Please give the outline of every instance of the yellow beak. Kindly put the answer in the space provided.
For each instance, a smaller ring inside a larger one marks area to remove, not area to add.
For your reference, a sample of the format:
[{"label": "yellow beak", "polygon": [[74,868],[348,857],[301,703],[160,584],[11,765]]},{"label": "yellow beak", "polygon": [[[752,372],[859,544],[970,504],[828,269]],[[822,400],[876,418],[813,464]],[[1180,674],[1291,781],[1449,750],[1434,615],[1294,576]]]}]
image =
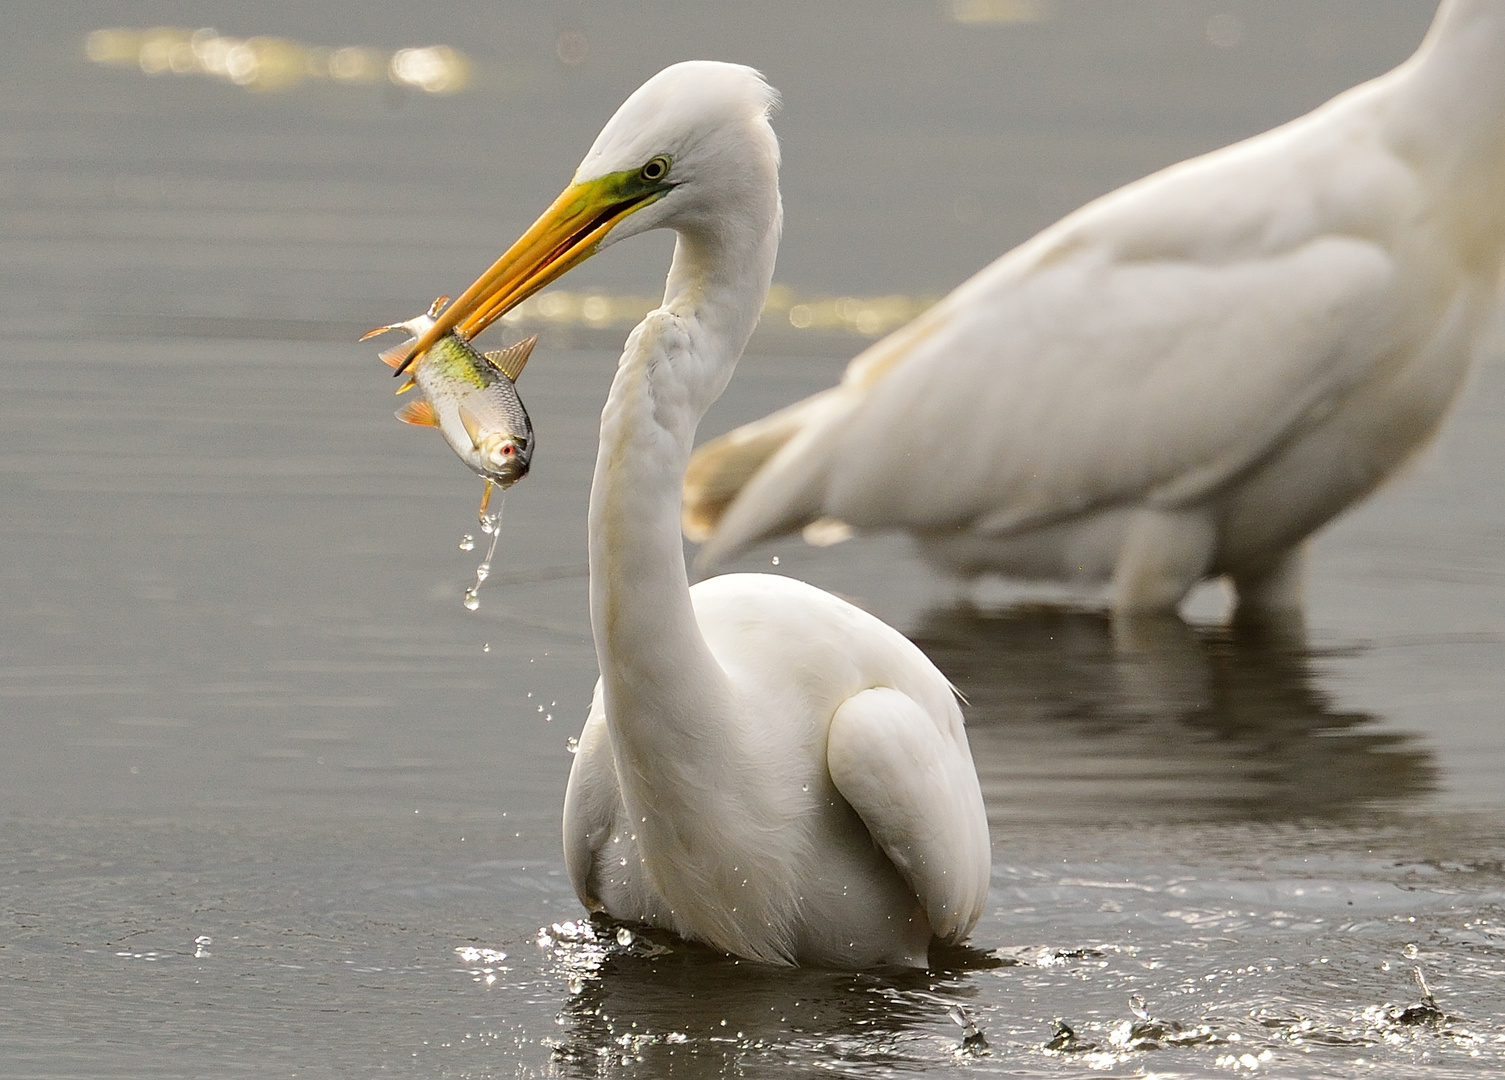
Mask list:
[{"label": "yellow beak", "polygon": [[520,238],[438,318],[432,327],[416,341],[410,352],[397,368],[399,376],[435,342],[453,330],[470,341],[508,311],[595,253],[602,239],[623,218],[660,198],[668,189],[667,185],[646,185],[637,181],[637,173],[628,171],[569,186]]}]

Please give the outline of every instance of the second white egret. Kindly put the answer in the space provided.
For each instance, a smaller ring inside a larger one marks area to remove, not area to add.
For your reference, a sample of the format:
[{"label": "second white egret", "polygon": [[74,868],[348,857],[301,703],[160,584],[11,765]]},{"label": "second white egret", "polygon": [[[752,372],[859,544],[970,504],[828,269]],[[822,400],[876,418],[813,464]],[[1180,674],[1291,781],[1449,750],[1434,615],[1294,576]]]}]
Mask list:
[{"label": "second white egret", "polygon": [[864,530],[907,530],[932,564],[962,580],[983,575],[1109,583],[1118,613],[1169,613],[1198,581],[1226,574],[1244,612],[1299,611],[1303,542],[1308,535],[1375,488],[1432,436],[1459,390],[1476,344],[1496,307],[1505,248],[1505,0],[1445,0],[1421,49],[1399,68],[1278,129],[1166,170],[1102,197],[1005,255],[919,318],[853,359],[840,385],[706,444],[692,459],[687,478],[685,526],[710,567],[763,538],[800,530],[816,544]]}]

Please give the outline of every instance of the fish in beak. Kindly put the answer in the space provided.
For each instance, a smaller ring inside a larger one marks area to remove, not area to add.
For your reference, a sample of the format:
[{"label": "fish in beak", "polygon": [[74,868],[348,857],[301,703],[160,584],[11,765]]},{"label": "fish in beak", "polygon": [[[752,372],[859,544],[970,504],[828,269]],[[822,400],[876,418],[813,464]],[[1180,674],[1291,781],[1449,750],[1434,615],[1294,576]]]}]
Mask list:
[{"label": "fish in beak", "polygon": [[420,335],[397,367],[397,375],[406,372],[440,339],[452,333],[468,342],[517,305],[600,250],[609,233],[628,216],[662,198],[674,186],[668,179],[670,160],[660,154],[640,168],[608,174],[595,179],[573,182],[507,251]]}]

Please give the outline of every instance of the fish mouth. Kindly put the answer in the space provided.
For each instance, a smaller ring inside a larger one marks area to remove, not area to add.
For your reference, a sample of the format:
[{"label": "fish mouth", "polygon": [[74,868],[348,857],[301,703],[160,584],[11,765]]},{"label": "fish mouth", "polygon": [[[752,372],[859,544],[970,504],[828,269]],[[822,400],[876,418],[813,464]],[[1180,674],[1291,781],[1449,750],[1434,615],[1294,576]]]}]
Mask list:
[{"label": "fish mouth", "polygon": [[521,461],[514,465],[510,465],[499,469],[489,467],[480,471],[483,478],[492,481],[499,487],[503,489],[509,488],[525,477],[530,469],[527,461]]},{"label": "fish mouth", "polygon": [[569,185],[534,224],[414,342],[407,356],[396,369],[399,375],[446,333],[455,332],[468,341],[533,294],[597,252],[602,240],[622,219],[663,197],[672,186],[666,183],[646,184],[634,170]]},{"label": "fish mouth", "polygon": [[530,470],[531,446],[515,442],[516,452],[498,464],[490,455],[481,454],[483,465],[477,471],[486,479],[490,480],[503,489],[508,488],[526,476]]}]

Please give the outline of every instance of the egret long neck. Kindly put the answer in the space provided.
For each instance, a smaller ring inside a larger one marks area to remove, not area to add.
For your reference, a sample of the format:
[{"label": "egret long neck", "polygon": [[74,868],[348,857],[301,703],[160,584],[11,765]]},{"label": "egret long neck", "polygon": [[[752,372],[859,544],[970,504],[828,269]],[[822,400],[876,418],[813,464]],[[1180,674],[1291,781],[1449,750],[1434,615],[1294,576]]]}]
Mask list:
[{"label": "egret long neck", "polygon": [[771,279],[779,229],[776,188],[765,227],[750,234],[680,235],[663,305],[630,336],[603,412],[589,518],[591,618],[607,708],[618,752],[628,754],[643,772],[674,767],[695,749],[720,742],[702,738],[708,718],[731,706],[728,680],[705,644],[691,606],[680,528],[681,486],[699,420],[724,387],[756,323]]},{"label": "egret long neck", "polygon": [[1392,132],[1414,143],[1416,150],[1443,171],[1498,169],[1505,154],[1505,4],[1499,0],[1444,0],[1422,45],[1408,63],[1399,69],[1401,94],[1396,114],[1390,118]]}]

